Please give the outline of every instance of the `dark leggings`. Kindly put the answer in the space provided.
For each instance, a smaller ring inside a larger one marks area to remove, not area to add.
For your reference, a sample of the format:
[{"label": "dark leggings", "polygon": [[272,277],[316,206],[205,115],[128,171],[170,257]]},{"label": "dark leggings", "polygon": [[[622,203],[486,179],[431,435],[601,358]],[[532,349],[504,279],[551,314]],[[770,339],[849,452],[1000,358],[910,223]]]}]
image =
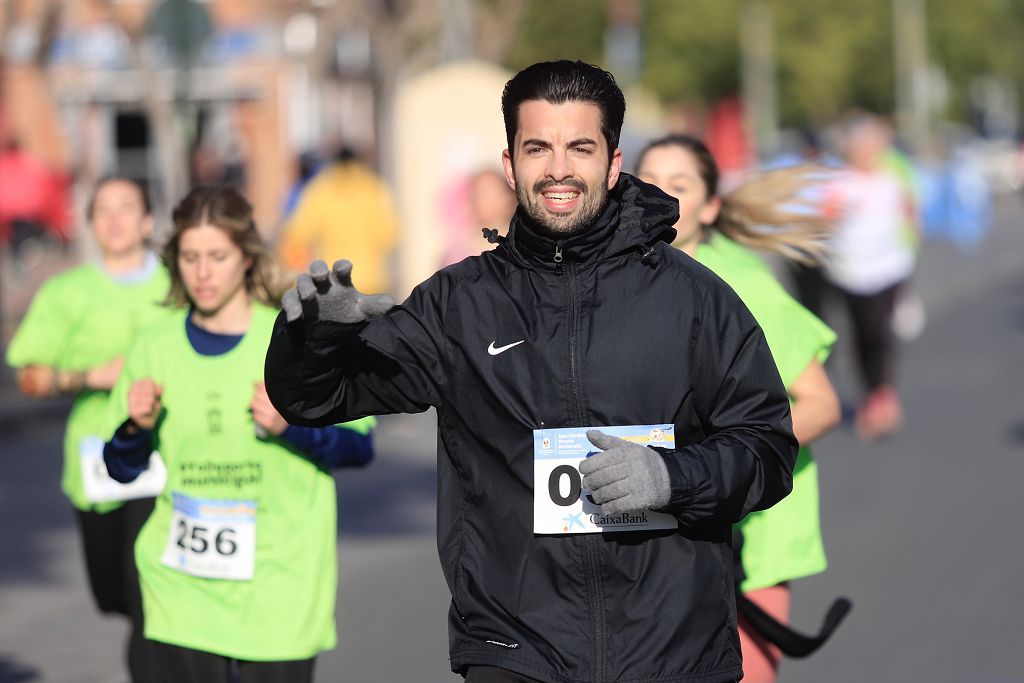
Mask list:
[{"label": "dark leggings", "polygon": [[893,382],[896,345],[892,322],[896,298],[903,283],[899,283],[876,293],[864,295],[841,291],[852,320],[855,348],[862,381],[868,393]]},{"label": "dark leggings", "polygon": [[868,295],[857,294],[844,290],[829,282],[819,267],[796,264],[791,268],[797,300],[820,319],[825,320],[826,300],[838,295],[844,301],[851,319],[855,350],[861,382],[869,393],[882,386],[893,383],[896,345],[892,325],[893,313],[897,296],[905,283],[900,282],[879,292]]},{"label": "dark leggings", "polygon": [[810,266],[798,263],[791,263],[791,270],[796,299],[812,313],[820,319],[824,320],[825,300],[833,286],[826,280],[820,266]]},{"label": "dark leggings", "polygon": [[179,683],[187,681],[191,683],[312,683],[315,657],[303,660],[259,662],[232,659],[224,656],[163,643],[153,642],[157,657],[161,678],[157,679],[163,683]]},{"label": "dark leggings", "polygon": [[127,616],[131,622],[127,652],[128,668],[134,683],[146,683],[156,679],[156,667],[152,644],[144,639],[142,602],[134,556],[134,542],[141,528],[153,510],[154,499],[146,498],[126,502],[123,506],[105,514],[88,511],[76,510],[87,574],[94,601],[102,613],[117,613]]}]

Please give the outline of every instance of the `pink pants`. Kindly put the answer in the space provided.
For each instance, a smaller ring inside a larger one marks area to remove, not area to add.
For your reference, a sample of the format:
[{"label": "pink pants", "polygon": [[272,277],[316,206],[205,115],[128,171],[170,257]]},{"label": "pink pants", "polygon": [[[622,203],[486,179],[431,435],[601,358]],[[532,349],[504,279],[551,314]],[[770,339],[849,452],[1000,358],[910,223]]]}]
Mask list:
[{"label": "pink pants", "polygon": [[[771,644],[762,636],[751,629],[744,618],[739,616],[739,631],[743,661],[744,683],[775,683],[781,655],[777,648]],[[787,582],[779,585],[744,593],[748,598],[781,623],[788,624],[790,615],[790,589]]]}]

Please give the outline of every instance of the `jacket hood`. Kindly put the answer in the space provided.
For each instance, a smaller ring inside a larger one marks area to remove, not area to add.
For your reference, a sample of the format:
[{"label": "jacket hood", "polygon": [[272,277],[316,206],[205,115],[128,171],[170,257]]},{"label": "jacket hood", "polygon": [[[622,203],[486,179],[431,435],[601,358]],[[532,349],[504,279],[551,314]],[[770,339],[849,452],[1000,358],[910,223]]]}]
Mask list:
[{"label": "jacket hood", "polygon": [[676,232],[673,226],[678,219],[678,202],[655,186],[648,184],[629,174],[622,173],[617,184],[609,193],[609,200],[604,210],[591,227],[584,232],[561,239],[541,231],[520,207],[511,221],[508,236],[502,245],[514,258],[530,265],[552,268],[557,267],[556,253],[565,261],[581,263],[602,259],[627,251],[636,250],[642,252],[650,249],[650,245],[659,241],[670,243],[674,240]]}]

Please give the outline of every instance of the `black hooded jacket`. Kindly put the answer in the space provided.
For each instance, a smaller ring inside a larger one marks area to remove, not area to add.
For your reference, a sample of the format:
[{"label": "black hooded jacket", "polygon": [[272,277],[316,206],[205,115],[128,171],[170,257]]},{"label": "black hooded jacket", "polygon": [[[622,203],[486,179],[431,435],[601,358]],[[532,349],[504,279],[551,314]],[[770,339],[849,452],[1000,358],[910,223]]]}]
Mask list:
[{"label": "black hooded jacket", "polygon": [[[449,619],[451,667],[460,672],[472,665],[499,666],[546,682],[735,681],[742,671],[733,594],[731,526],[749,512],[771,506],[789,492],[797,445],[791,431],[788,400],[762,333],[735,293],[712,273],[670,245],[678,210],[675,200],[628,175],[622,175],[602,216],[589,232],[560,241],[540,235],[519,212],[499,247],[440,271],[415,289],[407,301],[353,335],[330,323],[286,326],[279,316],[268,354],[265,377],[270,400],[290,423],[323,426],[363,416],[438,409],[438,551],[452,598]],[[533,534],[533,430],[543,428],[674,423],[678,450],[664,453],[672,488],[670,504],[660,510],[677,516],[679,530],[567,535]],[[496,356],[487,350],[526,340]]]}]

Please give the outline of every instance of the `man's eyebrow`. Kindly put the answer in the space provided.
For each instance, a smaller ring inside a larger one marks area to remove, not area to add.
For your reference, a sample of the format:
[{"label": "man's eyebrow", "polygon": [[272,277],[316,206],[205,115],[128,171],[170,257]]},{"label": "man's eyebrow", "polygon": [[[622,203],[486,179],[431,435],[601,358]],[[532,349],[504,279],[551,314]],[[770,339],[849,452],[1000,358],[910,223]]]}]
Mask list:
[{"label": "man's eyebrow", "polygon": [[580,138],[570,142],[568,145],[570,147],[575,147],[587,145],[595,145],[598,143],[594,140],[589,138]]},{"label": "man's eyebrow", "polygon": [[550,149],[552,147],[550,143],[544,140],[533,138],[535,139],[527,139],[522,141],[521,145],[522,147],[533,146],[541,147],[546,149]]}]

